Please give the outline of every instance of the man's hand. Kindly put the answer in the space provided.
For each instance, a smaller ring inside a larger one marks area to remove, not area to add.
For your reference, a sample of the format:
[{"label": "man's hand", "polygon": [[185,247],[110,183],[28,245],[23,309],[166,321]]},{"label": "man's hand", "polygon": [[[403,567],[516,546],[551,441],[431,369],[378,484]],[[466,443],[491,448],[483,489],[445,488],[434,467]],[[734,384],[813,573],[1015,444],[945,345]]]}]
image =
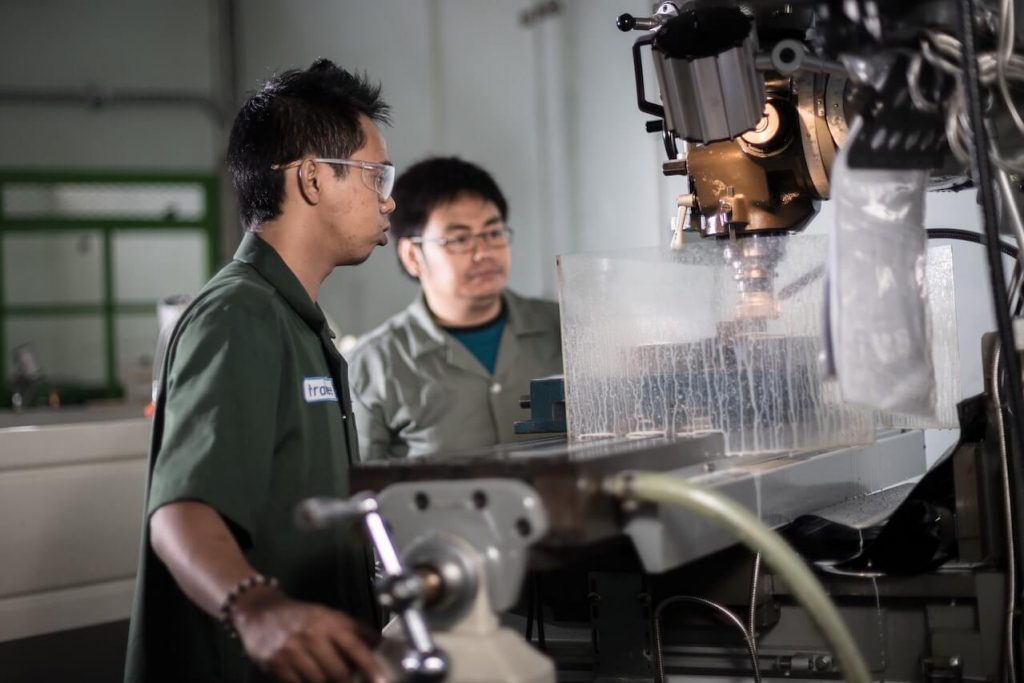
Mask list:
[{"label": "man's hand", "polygon": [[[341,613],[322,606],[292,600],[274,587],[259,585],[244,591],[233,604],[232,611],[234,625],[250,658],[259,666],[287,683],[351,682],[357,672],[371,682],[386,681],[383,670],[369,649],[380,639],[378,635]],[[214,509],[203,503],[192,501],[180,501],[160,507],[150,517],[150,541],[154,551],[165,564],[184,593],[198,606],[213,617],[218,618],[221,605],[232,587],[256,572],[248,563],[223,520]]]},{"label": "man's hand", "polygon": [[260,586],[244,592],[233,608],[234,624],[249,657],[260,667],[286,683],[350,682],[358,671],[369,682],[386,683],[387,679],[381,666],[370,651],[380,637],[368,628],[341,613],[319,605],[292,600],[274,588]]}]

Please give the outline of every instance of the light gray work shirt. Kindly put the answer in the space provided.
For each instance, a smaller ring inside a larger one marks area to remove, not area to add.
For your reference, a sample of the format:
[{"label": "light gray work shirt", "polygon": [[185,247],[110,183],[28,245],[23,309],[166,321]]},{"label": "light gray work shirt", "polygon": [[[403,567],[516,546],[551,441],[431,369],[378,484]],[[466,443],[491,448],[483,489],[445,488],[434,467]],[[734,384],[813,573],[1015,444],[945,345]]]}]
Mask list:
[{"label": "light gray work shirt", "polygon": [[528,410],[520,408],[520,398],[529,394],[529,380],[562,373],[562,362],[559,308],[555,302],[524,298],[506,290],[503,295],[507,321],[501,337],[494,373],[490,374],[469,350],[434,321],[421,295],[406,309],[363,337],[349,356],[349,373],[361,460],[424,456],[432,453],[482,447],[515,441],[513,422],[530,418]]}]

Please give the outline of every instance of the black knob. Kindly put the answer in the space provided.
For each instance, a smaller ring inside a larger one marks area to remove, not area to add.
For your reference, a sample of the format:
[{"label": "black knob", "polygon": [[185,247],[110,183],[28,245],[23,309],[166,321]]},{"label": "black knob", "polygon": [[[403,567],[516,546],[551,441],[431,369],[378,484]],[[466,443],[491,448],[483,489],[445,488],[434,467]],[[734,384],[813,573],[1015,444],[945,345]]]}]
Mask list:
[{"label": "black knob", "polygon": [[624,13],[617,18],[616,25],[619,30],[623,32],[628,32],[632,30],[636,27],[636,21],[635,17],[628,13]]}]

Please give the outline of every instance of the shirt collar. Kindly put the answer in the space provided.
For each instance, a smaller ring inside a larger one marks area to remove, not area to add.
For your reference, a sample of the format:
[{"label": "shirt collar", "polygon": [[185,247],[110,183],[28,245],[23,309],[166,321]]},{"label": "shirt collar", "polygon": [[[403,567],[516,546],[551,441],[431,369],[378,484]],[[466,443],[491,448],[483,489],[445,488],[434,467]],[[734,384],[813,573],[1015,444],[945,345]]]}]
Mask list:
[{"label": "shirt collar", "polygon": [[528,304],[527,300],[509,290],[505,290],[503,297],[508,314],[508,326],[516,336],[522,336],[547,332],[550,323],[536,313],[537,308]]},{"label": "shirt collar", "polygon": [[325,317],[319,306],[310,297],[294,273],[271,245],[252,232],[246,232],[234,256],[235,260],[251,265],[261,276],[269,282],[312,330],[318,333],[325,327]]},{"label": "shirt collar", "polygon": [[427,306],[424,295],[421,290],[407,309],[410,320],[416,332],[412,337],[413,348],[410,350],[415,358],[436,349],[443,348],[447,345],[448,336],[433,318]]},{"label": "shirt collar", "polygon": [[[417,332],[412,338],[413,344],[411,351],[413,356],[417,357],[440,348],[446,348],[452,337],[438,325],[431,314],[421,291],[407,309],[408,314]],[[505,308],[507,312],[506,329],[518,337],[544,332],[545,328],[542,320],[532,313],[522,298],[509,290],[505,290],[502,294]]]}]

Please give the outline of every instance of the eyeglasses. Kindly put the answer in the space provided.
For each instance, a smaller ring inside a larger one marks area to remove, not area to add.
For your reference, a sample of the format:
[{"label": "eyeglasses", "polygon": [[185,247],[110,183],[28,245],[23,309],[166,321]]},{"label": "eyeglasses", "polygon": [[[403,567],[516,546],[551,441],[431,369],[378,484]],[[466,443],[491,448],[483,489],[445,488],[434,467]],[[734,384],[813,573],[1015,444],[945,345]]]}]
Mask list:
[{"label": "eyeglasses", "polygon": [[[370,189],[376,192],[382,204],[390,198],[395,182],[396,172],[394,165],[357,160],[326,158],[312,158],[313,162],[357,167],[361,169],[363,183]],[[296,167],[302,164],[302,159],[285,165],[275,165],[270,168],[273,170],[283,170]]]},{"label": "eyeglasses", "polygon": [[486,249],[495,249],[507,247],[511,243],[513,232],[510,226],[505,225],[501,227],[477,233],[465,233],[446,238],[425,238],[421,236],[415,236],[407,238],[414,244],[421,245],[425,243],[430,243],[439,245],[450,253],[459,254],[469,253],[474,251],[478,242]]}]

